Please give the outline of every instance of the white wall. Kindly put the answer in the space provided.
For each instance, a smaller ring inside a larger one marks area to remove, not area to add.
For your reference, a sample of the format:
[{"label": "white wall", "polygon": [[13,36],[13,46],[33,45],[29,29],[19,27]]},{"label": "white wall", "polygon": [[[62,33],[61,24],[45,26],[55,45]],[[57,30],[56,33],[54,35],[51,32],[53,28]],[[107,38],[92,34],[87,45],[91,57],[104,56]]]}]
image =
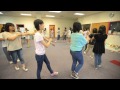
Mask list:
[{"label": "white wall", "polygon": [[[61,36],[63,32],[65,27],[67,27],[68,30],[70,26],[71,28],[73,23],[73,22],[77,20],[69,19],[61,19],[47,18],[40,18],[44,21],[45,24],[45,28],[47,28],[47,34],[49,37],[49,25],[55,25],[55,35],[57,38],[57,30],[59,26],[60,28],[61,32]],[[36,18],[26,17],[20,17],[6,16],[0,16],[0,24],[5,24],[6,22],[10,22],[16,24],[24,24],[26,29],[27,28],[29,29],[27,30],[33,31],[31,30],[35,30],[34,25],[33,23]]]},{"label": "white wall", "polygon": [[31,30],[35,30],[33,24],[33,22],[35,18],[27,17],[19,17],[5,16],[0,16],[0,24],[5,24],[6,22],[10,22],[16,24],[14,25],[19,24],[24,24],[24,27],[27,28],[29,29],[27,30],[33,31]]},{"label": "white wall", "polygon": [[[83,24],[89,24],[94,23],[105,22],[116,21],[120,21],[120,11],[103,11],[103,12],[95,14],[88,16],[83,17],[78,19],[78,21],[79,21]],[[109,14],[113,12],[115,14],[114,17],[111,18],[110,19]]]}]

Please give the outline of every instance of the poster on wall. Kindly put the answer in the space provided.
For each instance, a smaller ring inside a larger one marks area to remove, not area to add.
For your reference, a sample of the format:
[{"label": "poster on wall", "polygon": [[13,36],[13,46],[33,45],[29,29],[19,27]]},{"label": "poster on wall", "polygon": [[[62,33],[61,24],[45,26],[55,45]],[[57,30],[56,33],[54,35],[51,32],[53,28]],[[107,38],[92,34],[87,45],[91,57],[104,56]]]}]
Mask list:
[{"label": "poster on wall", "polygon": [[110,22],[110,25],[108,34],[115,35],[120,35],[120,21],[116,21],[118,22]]},{"label": "poster on wall", "polygon": [[23,34],[25,32],[25,28],[21,27],[20,26],[20,30]]},{"label": "poster on wall", "polygon": [[82,25],[83,29],[82,27],[83,30],[87,29],[91,30],[90,29],[91,24],[84,24]]}]

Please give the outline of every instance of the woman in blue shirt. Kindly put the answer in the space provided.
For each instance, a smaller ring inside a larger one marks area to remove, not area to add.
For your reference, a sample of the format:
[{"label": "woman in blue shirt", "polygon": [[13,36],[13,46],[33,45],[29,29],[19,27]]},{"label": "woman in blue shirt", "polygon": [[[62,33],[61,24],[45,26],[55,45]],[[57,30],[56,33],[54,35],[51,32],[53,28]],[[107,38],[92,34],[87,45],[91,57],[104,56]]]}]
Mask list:
[{"label": "woman in blue shirt", "polygon": [[[88,34],[87,37],[87,41],[86,38],[83,36],[84,35],[78,32],[80,31],[82,26],[81,27],[81,23],[78,22],[74,22],[73,27],[73,33],[71,34],[71,38],[70,42],[71,40],[70,51],[73,61],[71,69],[72,71],[71,77],[76,78],[74,79],[79,79],[78,74],[78,73],[82,67],[83,65],[83,61],[84,63],[82,52],[82,48],[88,43],[89,39]],[[77,63],[78,61],[78,65]]]}]

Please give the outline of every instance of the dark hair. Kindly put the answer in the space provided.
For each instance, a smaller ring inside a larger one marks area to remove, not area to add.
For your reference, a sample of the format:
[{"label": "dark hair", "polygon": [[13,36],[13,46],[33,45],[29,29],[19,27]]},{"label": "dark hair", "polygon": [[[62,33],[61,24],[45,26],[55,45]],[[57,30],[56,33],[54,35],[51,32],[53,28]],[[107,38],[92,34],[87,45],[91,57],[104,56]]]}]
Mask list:
[{"label": "dark hair", "polygon": [[102,24],[99,28],[98,33],[103,34],[107,33],[106,32],[106,27],[103,25]]},{"label": "dark hair", "polygon": [[97,33],[97,28],[93,28],[93,33]]},{"label": "dark hair", "polygon": [[82,27],[80,22],[74,22],[73,25],[73,32],[76,33],[74,32],[78,32],[83,29],[82,28]]},{"label": "dark hair", "polygon": [[35,19],[37,20],[34,20],[34,26],[38,32],[39,28],[40,30],[39,25],[39,24],[43,24],[45,23],[41,20],[39,19]]},{"label": "dark hair", "polygon": [[9,28],[10,26],[14,26],[14,24],[12,23],[6,23],[5,26],[5,31],[8,32],[9,32]]},{"label": "dark hair", "polygon": [[30,31],[26,28],[25,29],[26,31]]}]

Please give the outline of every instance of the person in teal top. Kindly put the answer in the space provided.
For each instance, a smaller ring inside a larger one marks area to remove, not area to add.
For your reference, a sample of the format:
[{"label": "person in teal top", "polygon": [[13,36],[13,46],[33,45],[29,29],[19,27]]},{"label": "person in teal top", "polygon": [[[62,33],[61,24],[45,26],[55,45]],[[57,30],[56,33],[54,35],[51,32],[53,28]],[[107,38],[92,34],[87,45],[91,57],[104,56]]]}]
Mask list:
[{"label": "person in teal top", "polygon": [[[82,52],[82,48],[87,44],[89,40],[89,38],[88,34],[86,39],[83,35],[84,34],[79,33],[79,32],[82,28],[80,27],[82,27],[80,22],[74,22],[73,27],[73,33],[71,35],[71,40],[70,38],[71,43],[70,48],[70,53],[72,57],[73,62],[72,65],[71,70],[72,72],[71,77],[73,77],[75,79],[79,79],[78,74],[78,73],[82,67],[83,65],[84,60],[83,57]],[[78,65],[77,63],[78,61]]]},{"label": "person in teal top", "polygon": [[87,40],[86,39],[83,35],[84,34],[78,33],[73,33],[71,36],[71,44],[70,49],[73,51],[81,51],[84,45],[85,46],[87,44]]}]

